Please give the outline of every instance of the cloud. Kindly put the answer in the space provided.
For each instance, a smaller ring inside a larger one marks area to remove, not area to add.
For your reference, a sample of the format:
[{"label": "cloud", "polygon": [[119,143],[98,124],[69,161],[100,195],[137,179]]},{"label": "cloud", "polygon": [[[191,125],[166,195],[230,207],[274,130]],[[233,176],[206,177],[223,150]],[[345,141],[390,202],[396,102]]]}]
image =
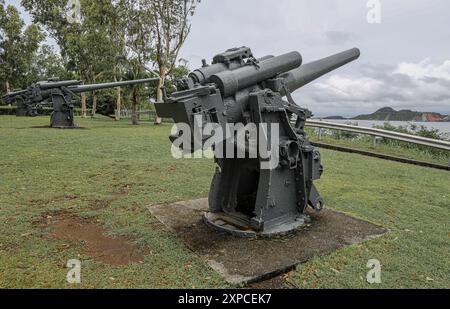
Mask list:
[{"label": "cloud", "polygon": [[430,59],[426,59],[417,63],[401,63],[396,66],[383,65],[385,66],[362,65],[361,72],[350,75],[342,74],[336,74],[321,80],[314,84],[296,92],[295,97],[314,112],[317,116],[337,115],[352,116],[363,113],[370,113],[379,108],[389,106],[398,109],[411,109],[419,111],[435,111],[450,115],[450,60],[439,63],[432,63]]},{"label": "cloud", "polygon": [[339,31],[326,31],[324,34],[328,41],[333,44],[339,45],[350,42],[351,41],[356,37],[355,34],[349,32]]},{"label": "cloud", "polygon": [[450,81],[450,60],[445,61],[443,64],[439,65],[433,64],[429,58],[428,58],[417,64],[413,63],[400,63],[395,73],[402,74],[408,76],[415,79],[419,79],[432,78],[438,80],[442,79],[445,80]]},{"label": "cloud", "polygon": [[[375,25],[368,24],[366,18],[368,10],[366,1],[356,0],[297,0],[293,1],[281,0],[275,4],[270,0],[234,0],[220,1],[209,0],[202,2],[192,20],[192,31],[180,55],[190,61],[191,70],[197,68],[203,58],[210,60],[214,55],[232,47],[247,45],[258,58],[269,54],[276,55],[295,50],[301,52],[305,63],[354,47],[359,47],[362,53],[360,59],[324,77],[314,84],[306,86],[294,94],[300,104],[309,108],[317,115],[340,115],[348,116],[364,113],[370,113],[384,106],[450,113],[448,97],[449,81],[445,79],[446,65],[443,61],[448,58],[450,27],[445,27],[448,23],[448,12],[450,8],[450,0],[432,0],[432,4],[420,0],[398,1],[383,1],[383,23]],[[418,62],[427,57],[432,57],[436,62]]]}]

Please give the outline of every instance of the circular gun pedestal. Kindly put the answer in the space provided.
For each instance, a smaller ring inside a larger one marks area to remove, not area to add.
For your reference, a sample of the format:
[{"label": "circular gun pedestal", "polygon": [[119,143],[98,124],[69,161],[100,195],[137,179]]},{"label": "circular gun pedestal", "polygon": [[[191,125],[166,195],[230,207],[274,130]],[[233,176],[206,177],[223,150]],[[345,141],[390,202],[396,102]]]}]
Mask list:
[{"label": "circular gun pedestal", "polygon": [[296,219],[277,223],[279,224],[271,224],[271,226],[263,231],[256,231],[250,226],[250,222],[246,218],[234,217],[224,214],[217,214],[209,212],[203,215],[203,220],[206,225],[216,231],[232,235],[237,237],[248,238],[253,238],[257,237],[266,238],[280,237],[292,234],[296,232],[311,222],[309,215],[299,215]]}]

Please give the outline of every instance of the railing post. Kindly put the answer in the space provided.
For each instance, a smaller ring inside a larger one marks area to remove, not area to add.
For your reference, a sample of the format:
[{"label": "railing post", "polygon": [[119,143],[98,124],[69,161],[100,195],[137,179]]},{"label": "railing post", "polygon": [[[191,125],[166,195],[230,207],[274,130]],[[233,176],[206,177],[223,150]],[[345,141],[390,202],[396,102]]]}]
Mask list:
[{"label": "railing post", "polygon": [[374,135],[373,142],[373,147],[375,148],[381,143],[382,139],[381,137],[375,136]]},{"label": "railing post", "polygon": [[322,128],[319,128],[318,131],[318,140],[320,141],[322,137]]}]

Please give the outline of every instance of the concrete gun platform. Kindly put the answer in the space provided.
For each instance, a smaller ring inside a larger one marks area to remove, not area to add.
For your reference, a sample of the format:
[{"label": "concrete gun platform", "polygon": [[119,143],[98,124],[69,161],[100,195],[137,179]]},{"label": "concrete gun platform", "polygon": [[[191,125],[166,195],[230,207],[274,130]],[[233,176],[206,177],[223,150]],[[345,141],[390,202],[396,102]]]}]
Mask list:
[{"label": "concrete gun platform", "polygon": [[309,212],[312,222],[294,234],[280,238],[266,239],[253,239],[239,238],[216,232],[205,225],[202,220],[202,214],[208,211],[208,199],[199,199],[171,204],[154,206],[149,208],[151,213],[168,228],[173,231],[181,238],[188,248],[202,258],[229,283],[235,285],[243,285],[263,281],[289,271],[297,265],[306,262],[316,256],[326,255],[343,247],[364,242],[384,235],[388,230],[384,228],[348,215],[327,209],[320,213]]}]

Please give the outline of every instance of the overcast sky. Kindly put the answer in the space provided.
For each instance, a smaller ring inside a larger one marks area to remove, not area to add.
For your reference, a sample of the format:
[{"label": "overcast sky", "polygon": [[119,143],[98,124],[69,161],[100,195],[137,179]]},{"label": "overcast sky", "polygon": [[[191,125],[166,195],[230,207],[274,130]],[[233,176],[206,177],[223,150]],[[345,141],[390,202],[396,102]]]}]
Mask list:
[{"label": "overcast sky", "polygon": [[[360,59],[326,76],[296,92],[294,97],[299,104],[308,107],[318,116],[340,115],[347,116],[372,112],[381,107],[390,106],[399,109],[410,109],[422,111],[435,111],[450,115],[450,0],[381,0],[381,24],[369,24],[367,20],[369,0],[202,0],[192,21],[192,31],[180,54],[181,58],[189,60],[191,69],[201,66],[201,58],[211,59],[214,55],[232,47],[249,46],[257,57],[271,54],[275,55],[295,50],[302,54],[305,63],[354,47],[360,48],[362,53]],[[6,3],[19,4],[19,0],[7,0]]]}]

